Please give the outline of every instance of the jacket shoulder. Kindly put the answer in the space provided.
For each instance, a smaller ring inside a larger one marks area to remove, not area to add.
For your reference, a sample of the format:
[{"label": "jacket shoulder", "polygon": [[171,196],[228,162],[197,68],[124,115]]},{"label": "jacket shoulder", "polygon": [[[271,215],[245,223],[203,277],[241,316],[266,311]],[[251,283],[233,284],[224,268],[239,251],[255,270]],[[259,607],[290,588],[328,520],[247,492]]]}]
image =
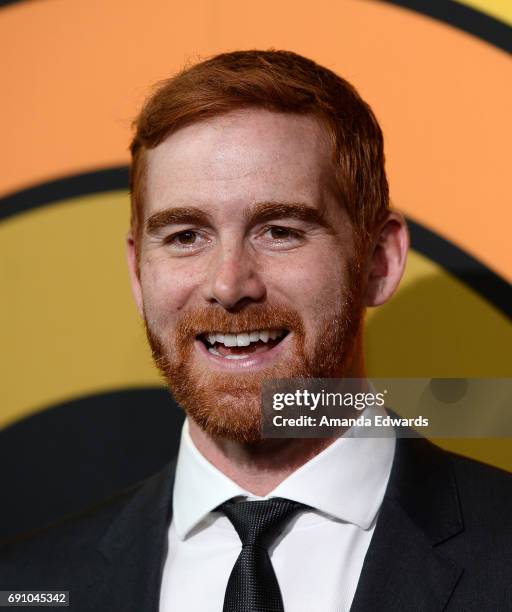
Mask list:
[{"label": "jacket shoulder", "polygon": [[[464,521],[467,527],[471,525],[484,527],[489,530],[499,525],[503,527],[507,526],[511,527],[510,536],[512,540],[512,514],[510,510],[512,506],[512,473],[476,460],[465,457],[451,452],[445,451],[453,468],[456,480],[457,490],[464,516]],[[493,521],[497,521],[497,525],[493,525]]]},{"label": "jacket shoulder", "polygon": [[[171,461],[160,471],[132,485],[114,493],[107,498],[79,512],[65,516],[53,523],[27,533],[19,534],[0,542],[0,564],[5,561],[12,562],[19,558],[24,560],[31,559],[48,561],[50,556],[54,560],[70,558],[70,553],[82,559],[90,550],[94,550],[114,523],[128,512],[137,512],[143,516],[151,510],[152,505],[157,503],[162,483],[174,476],[175,461]],[[167,486],[173,486],[171,481]]]},{"label": "jacket shoulder", "polygon": [[130,501],[143,484],[139,483],[121,491],[100,502],[77,513],[65,516],[50,524],[26,533],[22,533],[6,539],[0,543],[0,561],[14,562],[17,558],[49,561],[49,556],[55,560],[62,555],[66,556],[74,550],[79,551],[81,555],[94,543],[100,539],[112,521]]}]

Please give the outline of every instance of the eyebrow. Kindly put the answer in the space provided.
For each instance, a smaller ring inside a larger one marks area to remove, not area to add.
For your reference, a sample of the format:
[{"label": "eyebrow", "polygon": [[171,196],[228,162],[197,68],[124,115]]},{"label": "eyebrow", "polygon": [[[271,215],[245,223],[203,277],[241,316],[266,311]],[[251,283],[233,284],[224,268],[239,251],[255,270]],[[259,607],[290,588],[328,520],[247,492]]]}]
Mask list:
[{"label": "eyebrow", "polygon": [[153,214],[147,219],[145,225],[147,233],[151,234],[155,234],[161,229],[170,225],[177,224],[190,224],[207,225],[211,224],[211,217],[198,208],[192,207],[173,207]]},{"label": "eyebrow", "polygon": [[[292,202],[263,202],[255,205],[244,213],[245,222],[251,225],[281,218],[291,218],[318,225],[334,233],[334,228],[325,217],[322,212],[317,209],[302,203]],[[195,207],[172,207],[155,213],[148,218],[145,224],[147,233],[154,234],[164,227],[175,224],[213,225],[211,216],[200,209]]]}]

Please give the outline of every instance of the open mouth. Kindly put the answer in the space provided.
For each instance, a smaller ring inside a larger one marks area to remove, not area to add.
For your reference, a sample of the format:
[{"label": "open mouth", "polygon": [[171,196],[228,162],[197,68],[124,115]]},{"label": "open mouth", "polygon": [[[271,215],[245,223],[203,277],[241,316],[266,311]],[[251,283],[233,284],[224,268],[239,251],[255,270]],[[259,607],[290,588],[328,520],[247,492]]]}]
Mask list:
[{"label": "open mouth", "polygon": [[196,337],[202,342],[210,354],[230,360],[237,360],[246,359],[255,354],[269,351],[278,344],[288,335],[289,331],[285,329],[268,329],[264,330],[253,330],[240,333],[206,332]]}]

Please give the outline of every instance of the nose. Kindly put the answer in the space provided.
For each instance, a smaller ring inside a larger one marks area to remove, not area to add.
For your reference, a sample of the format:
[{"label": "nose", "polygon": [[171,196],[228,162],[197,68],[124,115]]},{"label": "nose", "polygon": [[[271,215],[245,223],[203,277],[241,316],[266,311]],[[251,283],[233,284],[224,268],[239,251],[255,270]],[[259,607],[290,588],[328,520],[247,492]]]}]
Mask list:
[{"label": "nose", "polygon": [[239,308],[247,302],[258,301],[264,298],[266,291],[261,275],[253,255],[246,249],[231,246],[219,249],[211,264],[203,294],[204,298],[211,304],[216,303],[228,310]]}]

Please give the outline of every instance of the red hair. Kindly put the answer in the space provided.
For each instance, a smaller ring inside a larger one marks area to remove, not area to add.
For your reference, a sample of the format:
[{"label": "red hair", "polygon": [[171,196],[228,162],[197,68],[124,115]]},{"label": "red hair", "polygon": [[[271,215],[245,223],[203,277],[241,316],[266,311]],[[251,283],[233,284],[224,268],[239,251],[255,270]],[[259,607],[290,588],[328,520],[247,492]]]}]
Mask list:
[{"label": "red hair", "polygon": [[389,207],[388,185],[384,165],[383,139],[380,127],[371,109],[351,84],[331,71],[304,57],[289,51],[266,51],[252,50],[220,54],[186,69],[160,84],[155,92],[146,102],[134,123],[135,134],[130,147],[132,158],[130,177],[131,207],[131,229],[137,245],[142,235],[145,168],[145,152],[155,147],[172,133],[184,126],[238,109],[253,107],[279,112],[304,114],[316,117],[327,130],[333,144],[333,158],[337,174],[341,203],[345,207],[359,238],[367,237]]}]

